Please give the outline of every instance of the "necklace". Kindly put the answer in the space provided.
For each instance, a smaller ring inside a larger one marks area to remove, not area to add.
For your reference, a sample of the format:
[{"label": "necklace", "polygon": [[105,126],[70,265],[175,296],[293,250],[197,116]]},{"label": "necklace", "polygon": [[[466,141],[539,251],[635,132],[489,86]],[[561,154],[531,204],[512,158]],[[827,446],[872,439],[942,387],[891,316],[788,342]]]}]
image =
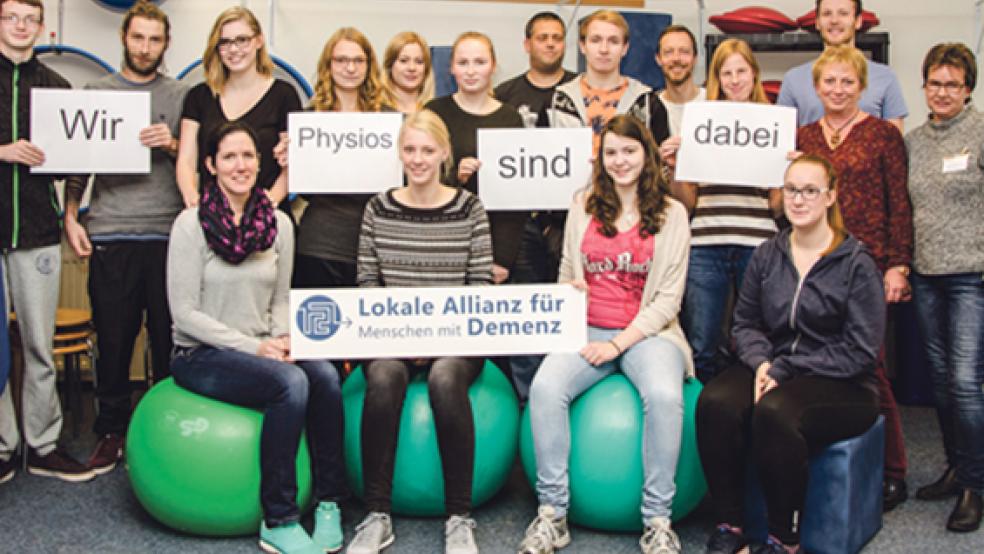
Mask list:
[{"label": "necklace", "polygon": [[859,115],[860,109],[858,108],[846,122],[839,127],[835,129],[825,114],[824,117],[824,122],[831,133],[830,140],[833,147],[836,148],[842,141],[840,133],[849,125],[854,122],[855,118]]}]

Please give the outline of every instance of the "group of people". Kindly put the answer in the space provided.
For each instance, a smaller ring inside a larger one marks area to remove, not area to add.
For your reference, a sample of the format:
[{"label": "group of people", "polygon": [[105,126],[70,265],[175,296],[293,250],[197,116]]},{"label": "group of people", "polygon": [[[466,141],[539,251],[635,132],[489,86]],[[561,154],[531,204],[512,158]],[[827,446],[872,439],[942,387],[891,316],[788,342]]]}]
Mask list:
[{"label": "group of people", "polygon": [[[946,527],[967,532],[980,526],[984,483],[984,163],[984,119],[969,101],[978,75],[975,57],[964,44],[940,43],[927,54],[921,71],[930,118],[903,138],[904,101],[891,68],[865,59],[853,44],[861,22],[861,0],[816,0],[817,28],[827,47],[818,59],[788,72],[778,102],[797,107],[800,126],[781,189],[675,180],[683,106],[692,101],[766,102],[758,63],[748,43],[729,38],[714,51],[705,88],[692,77],[699,47],[689,29],[673,24],[661,33],[656,57],[667,83],[661,92],[619,72],[629,45],[629,26],[619,13],[601,9],[583,18],[576,32],[587,70],[578,76],[562,68],[567,28],[555,13],[539,12],[525,25],[529,70],[493,89],[496,58],[492,41],[481,32],[463,32],[453,43],[450,69],[458,91],[436,99],[429,46],[413,31],[393,36],[380,62],[364,34],[344,27],[329,37],[318,60],[314,95],[304,107],[293,86],[275,77],[260,24],[248,8],[230,7],[215,20],[202,58],[206,81],[190,89],[159,71],[172,34],[167,16],[153,2],[138,1],[122,23],[123,68],[86,88],[150,91],[153,123],[139,134],[153,155],[150,174],[92,176],[90,210],[80,218],[80,202],[91,176],[67,175],[63,230],[74,252],[90,259],[89,292],[97,338],[97,447],[84,465],[56,446],[61,424],[51,354],[60,261],[60,216],[53,201],[52,176],[29,172],[45,155],[29,138],[30,89],[69,86],[32,54],[45,22],[41,0],[0,0],[0,78],[15,86],[0,92],[13,110],[0,126],[0,240],[6,289],[20,329],[24,355],[23,438],[19,437],[9,386],[0,395],[0,483],[14,477],[21,442],[29,472],[80,482],[112,469],[121,458],[130,407],[129,364],[135,339],[146,317],[154,381],[170,375],[187,390],[265,412],[260,448],[263,549],[270,552],[336,552],[344,546],[339,505],[346,496],[339,363],[292,360],[287,296],[290,288],[493,285],[503,283],[568,283],[587,294],[588,343],[579,351],[497,359],[529,406],[535,454],[538,512],[517,545],[520,554],[549,554],[568,544],[570,407],[574,399],[611,372],[622,371],[638,391],[643,411],[642,553],[673,554],[682,548],[670,522],[682,428],[684,379],[695,376],[706,384],[697,406],[698,445],[717,522],[706,552],[796,553],[810,453],[867,430],[881,413],[886,421],[884,504],[887,511],[906,499],[906,458],[897,408],[885,372],[883,343],[889,304],[914,299],[927,351],[947,461],[943,477],[916,492],[924,500],[958,497]],[[366,391],[361,432],[366,515],[346,551],[375,554],[395,540],[390,513],[395,454],[404,394],[411,376],[425,372],[444,474],[447,553],[477,553],[471,507],[475,434],[468,391],[484,365],[481,357],[364,360]],[[405,181],[381,184],[382,194],[307,195],[299,221],[288,199],[287,114],[303,110],[404,113],[397,145]],[[590,127],[594,143],[593,175],[565,212],[486,212],[479,198],[477,129],[523,127]],[[742,532],[746,462],[762,473],[770,535],[764,544],[750,544]],[[303,428],[310,444],[315,507],[311,534],[300,525],[294,460]]]}]

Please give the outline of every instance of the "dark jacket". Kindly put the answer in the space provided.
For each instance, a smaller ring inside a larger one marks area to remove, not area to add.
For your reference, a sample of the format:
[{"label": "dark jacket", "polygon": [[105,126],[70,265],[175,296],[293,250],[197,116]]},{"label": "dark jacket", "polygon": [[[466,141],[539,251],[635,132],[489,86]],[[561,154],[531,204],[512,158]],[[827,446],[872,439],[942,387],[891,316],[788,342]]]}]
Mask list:
[{"label": "dark jacket", "polygon": [[[27,249],[57,244],[60,240],[60,221],[54,187],[54,176],[49,174],[31,174],[29,166],[0,162],[0,249]],[[0,106],[5,107],[0,114],[0,144],[8,144],[20,139],[30,140],[30,106],[31,88],[71,88],[69,82],[34,57],[23,63],[16,65],[0,53]]]},{"label": "dark jacket", "polygon": [[769,375],[780,384],[803,374],[853,380],[871,387],[873,383],[875,363],[884,339],[886,309],[882,277],[866,247],[852,236],[848,236],[833,252],[823,257],[814,265],[801,283],[790,252],[790,230],[786,229],[757,248],[749,261],[735,310],[733,328],[739,356],[744,364],[753,369],[770,360]]}]

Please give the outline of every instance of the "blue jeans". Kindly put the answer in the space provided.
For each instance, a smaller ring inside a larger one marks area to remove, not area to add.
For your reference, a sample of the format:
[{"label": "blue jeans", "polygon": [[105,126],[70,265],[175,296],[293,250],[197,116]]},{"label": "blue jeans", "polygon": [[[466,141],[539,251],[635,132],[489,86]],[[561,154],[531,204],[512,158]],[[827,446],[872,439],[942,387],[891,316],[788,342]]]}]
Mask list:
[{"label": "blue jeans", "polygon": [[[571,402],[590,387],[619,368],[638,390],[642,403],[644,422],[642,445],[644,477],[641,511],[644,523],[653,517],[669,517],[675,489],[675,475],[681,440],[683,409],[682,389],[685,375],[685,362],[683,354],[674,344],[660,337],[648,337],[629,348],[619,357],[598,367],[591,365],[577,353],[554,353],[547,356],[532,382],[529,405],[537,468],[537,493],[540,504],[553,506],[559,516],[566,515],[569,504],[569,487],[568,472],[571,441],[569,410]],[[588,327],[588,341],[609,341],[622,330]]]},{"label": "blue jeans", "polygon": [[264,412],[260,441],[260,499],[267,525],[271,527],[297,521],[300,516],[297,504],[296,457],[302,430],[306,427],[312,468],[314,498],[318,500],[335,500],[345,495],[345,474],[342,448],[343,418],[339,375],[329,361],[301,361],[291,364],[237,351],[201,346],[192,349],[177,348],[171,366],[172,374],[179,385],[193,392],[225,402],[257,409]]},{"label": "blue jeans", "polygon": [[705,384],[719,371],[729,364],[718,359],[718,353],[725,340],[722,331],[728,302],[733,290],[736,295],[741,286],[745,270],[755,248],[745,246],[695,246],[690,249],[686,289],[681,314],[681,324],[692,347],[697,378]]},{"label": "blue jeans", "polygon": [[984,281],[981,273],[973,273],[930,276],[913,273],[911,279],[919,326],[924,340],[934,386],[934,392],[947,461],[956,471],[957,481],[964,487],[981,493],[984,488],[984,379]]}]

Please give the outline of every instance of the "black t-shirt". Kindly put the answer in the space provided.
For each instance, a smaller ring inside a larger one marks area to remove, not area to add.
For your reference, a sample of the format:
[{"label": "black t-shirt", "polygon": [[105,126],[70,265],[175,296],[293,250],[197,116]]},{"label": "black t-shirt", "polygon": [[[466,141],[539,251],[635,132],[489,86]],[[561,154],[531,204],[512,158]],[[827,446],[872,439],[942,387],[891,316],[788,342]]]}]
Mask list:
[{"label": "black t-shirt", "polygon": [[[430,100],[425,107],[433,111],[439,115],[449,130],[453,153],[454,165],[452,173],[452,184],[459,185],[456,177],[458,164],[462,158],[477,157],[477,131],[481,128],[523,128],[523,120],[514,107],[504,103],[494,112],[484,115],[472,114],[463,110],[454,100],[451,95]],[[493,254],[495,263],[508,269],[512,268],[515,262],[521,240],[523,226],[530,212],[497,211],[488,213],[493,242]],[[474,194],[478,194],[478,171],[464,184],[464,188]]]},{"label": "black t-shirt", "polygon": [[[272,85],[256,104],[237,120],[249,124],[256,134],[258,141],[257,147],[260,155],[260,168],[257,183],[265,189],[270,189],[282,171],[273,154],[273,149],[279,140],[279,133],[287,130],[287,113],[301,111],[301,103],[295,88],[283,80],[275,79]],[[210,177],[205,165],[207,142],[209,135],[221,125],[230,121],[222,110],[218,95],[213,94],[206,83],[201,83],[190,90],[185,99],[182,116],[199,124],[197,139],[199,157],[198,168],[200,182],[206,182]]]},{"label": "black t-shirt", "polygon": [[548,121],[539,121],[539,115],[543,112],[543,108],[550,102],[556,87],[572,80],[578,74],[565,70],[562,78],[553,86],[545,88],[538,87],[529,81],[526,72],[495,87],[495,95],[497,99],[516,108],[523,120],[526,127],[548,127]]}]

